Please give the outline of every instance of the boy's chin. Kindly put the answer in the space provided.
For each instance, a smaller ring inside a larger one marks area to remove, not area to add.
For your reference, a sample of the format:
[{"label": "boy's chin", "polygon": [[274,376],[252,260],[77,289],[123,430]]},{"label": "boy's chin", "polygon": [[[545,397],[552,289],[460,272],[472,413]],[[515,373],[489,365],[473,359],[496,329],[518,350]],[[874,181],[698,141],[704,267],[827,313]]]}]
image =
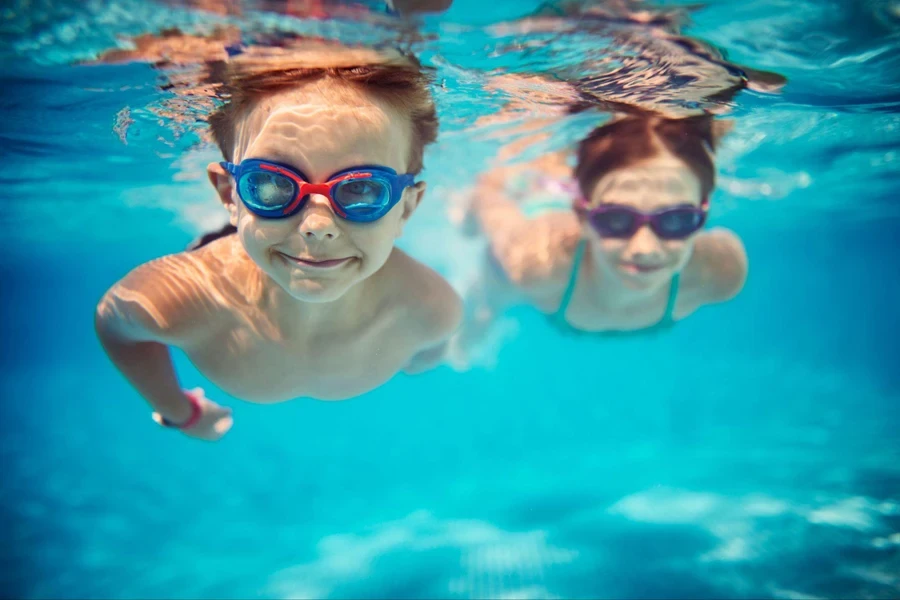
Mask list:
[{"label": "boy's chin", "polygon": [[313,303],[326,303],[335,301],[343,297],[352,286],[352,282],[303,280],[292,282],[284,288],[292,297],[299,301]]}]

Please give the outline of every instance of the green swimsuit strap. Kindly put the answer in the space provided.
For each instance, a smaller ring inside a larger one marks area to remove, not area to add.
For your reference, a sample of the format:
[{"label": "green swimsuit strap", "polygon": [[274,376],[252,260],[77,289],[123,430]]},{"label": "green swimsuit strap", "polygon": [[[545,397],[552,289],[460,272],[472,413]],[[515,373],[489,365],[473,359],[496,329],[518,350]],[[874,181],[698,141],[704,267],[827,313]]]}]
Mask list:
[{"label": "green swimsuit strap", "polygon": [[572,268],[567,286],[555,316],[561,323],[566,323],[565,314],[574,294],[575,289],[577,284],[577,280],[584,254],[587,242],[585,239],[581,239],[576,249]]},{"label": "green swimsuit strap", "polygon": [[[571,302],[577,283],[578,276],[583,259],[587,241],[582,239],[577,246],[568,283],[557,311],[554,316],[556,320],[563,324],[567,324],[565,318],[565,314]],[[680,273],[676,273],[671,279],[669,294],[665,311],[660,323],[674,323],[675,320],[674,315],[680,284]]]},{"label": "green swimsuit strap", "polygon": [[680,283],[680,273],[676,273],[672,278],[670,285],[670,288],[668,300],[665,312],[661,323],[675,323],[674,314]]}]

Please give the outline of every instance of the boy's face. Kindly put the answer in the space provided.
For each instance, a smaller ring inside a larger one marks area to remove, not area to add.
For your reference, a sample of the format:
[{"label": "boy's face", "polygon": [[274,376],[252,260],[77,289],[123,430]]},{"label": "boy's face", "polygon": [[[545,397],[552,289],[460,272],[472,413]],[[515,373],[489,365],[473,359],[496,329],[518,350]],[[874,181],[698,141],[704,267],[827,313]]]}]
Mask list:
[{"label": "boy's face", "polygon": [[[356,223],[337,217],[326,197],[312,193],[297,213],[287,218],[273,219],[256,216],[241,202],[232,178],[216,163],[208,166],[210,178],[229,212],[243,246],[255,263],[293,297],[306,302],[328,302],[338,299],[355,284],[371,276],[385,264],[404,225],[417,206],[425,189],[424,182],[406,189],[400,202],[379,220],[368,223]],[[237,125],[234,163],[249,159],[264,159],[292,166],[307,176],[310,183],[322,183],[333,174],[349,168],[365,165],[387,166],[402,174],[407,172],[411,140],[411,126],[408,118],[350,88],[331,83],[313,83],[261,100]]]}]

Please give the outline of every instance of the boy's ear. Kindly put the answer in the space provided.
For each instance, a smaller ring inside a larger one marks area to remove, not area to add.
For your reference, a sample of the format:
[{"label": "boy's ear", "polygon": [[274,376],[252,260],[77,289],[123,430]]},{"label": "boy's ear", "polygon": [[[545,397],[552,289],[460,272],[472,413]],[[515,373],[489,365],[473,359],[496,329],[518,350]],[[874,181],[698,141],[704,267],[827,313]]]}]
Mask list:
[{"label": "boy's ear", "polygon": [[420,203],[427,187],[426,182],[420,181],[413,186],[406,188],[402,202],[403,210],[400,222],[400,230],[398,233],[402,232],[402,228],[416,210]]},{"label": "boy's ear", "polygon": [[230,222],[233,226],[237,226],[238,215],[237,208],[233,195],[233,178],[219,163],[213,162],[207,166],[207,171],[209,179],[215,189],[220,200],[228,211],[230,216]]}]

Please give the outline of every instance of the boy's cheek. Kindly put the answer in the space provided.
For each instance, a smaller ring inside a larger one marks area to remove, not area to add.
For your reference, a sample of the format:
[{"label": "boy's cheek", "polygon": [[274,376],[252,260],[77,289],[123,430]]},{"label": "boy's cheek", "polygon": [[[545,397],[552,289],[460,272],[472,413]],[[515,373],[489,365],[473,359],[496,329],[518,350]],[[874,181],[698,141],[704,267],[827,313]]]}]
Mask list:
[{"label": "boy's cheek", "polygon": [[399,219],[394,223],[394,235],[393,239],[395,240],[401,237],[407,224],[409,219],[407,215],[401,215]]},{"label": "boy's cheek", "polygon": [[421,200],[422,192],[424,191],[424,187],[418,190],[414,190],[413,193],[405,197],[401,205],[402,211],[398,218],[395,229],[395,239],[401,236],[407,223],[415,212]]},{"label": "boy's cheek", "polygon": [[286,236],[285,223],[281,220],[262,221],[247,211],[236,211],[233,215],[241,238],[247,244],[251,244],[256,247],[260,248],[264,248],[282,240]]},{"label": "boy's cheek", "polygon": [[389,223],[378,222],[379,227],[370,229],[363,232],[356,231],[351,233],[351,243],[368,257],[376,262],[386,261],[393,249],[402,227],[399,222],[393,221]]},{"label": "boy's cheek", "polygon": [[252,216],[245,211],[240,211],[235,207],[229,207],[229,210],[234,223],[240,232],[243,232],[254,229],[254,224]]}]

